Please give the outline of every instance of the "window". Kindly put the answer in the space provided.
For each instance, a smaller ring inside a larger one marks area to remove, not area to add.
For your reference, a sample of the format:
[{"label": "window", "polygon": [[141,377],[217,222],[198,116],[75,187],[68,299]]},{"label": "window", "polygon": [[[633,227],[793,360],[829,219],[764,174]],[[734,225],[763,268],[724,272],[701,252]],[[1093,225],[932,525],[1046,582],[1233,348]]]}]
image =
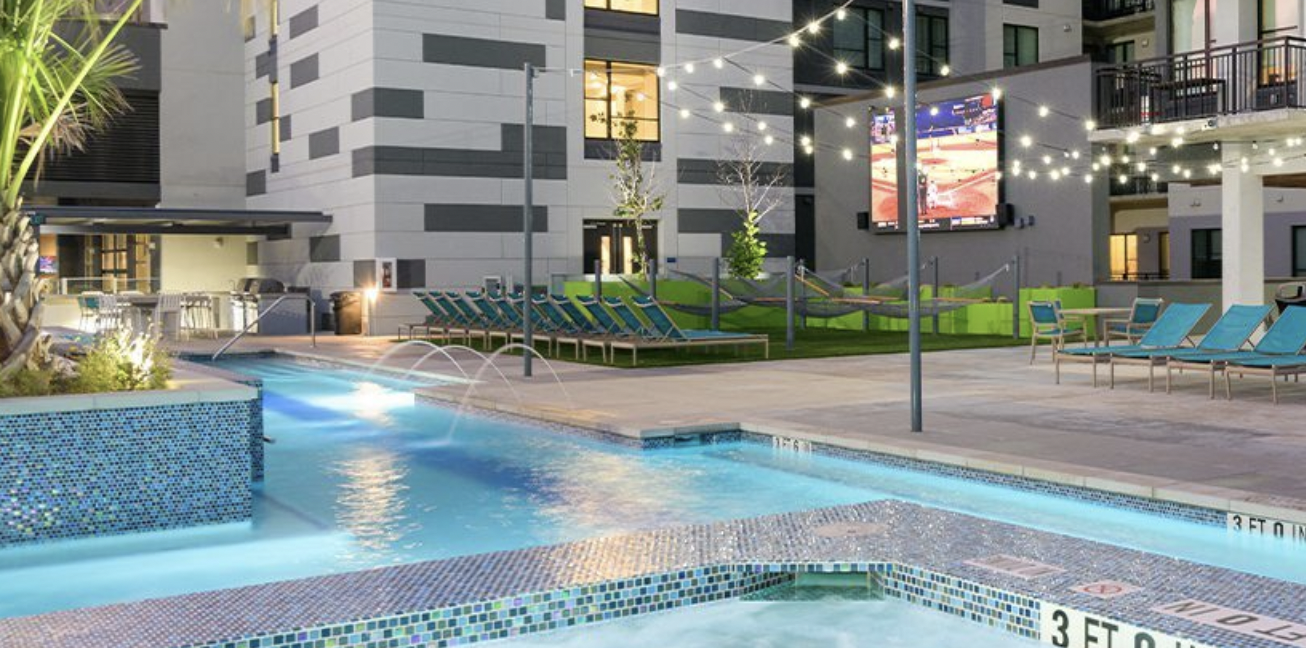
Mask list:
[{"label": "window", "polygon": [[871,70],[884,70],[885,49],[884,28],[884,12],[878,9],[848,8],[849,16],[841,21],[835,21],[833,34],[835,58],[853,67]]},{"label": "window", "polygon": [[1218,279],[1222,277],[1222,242],[1221,229],[1200,229],[1192,231],[1192,279]]},{"label": "window", "polygon": [[636,140],[654,142],[660,139],[659,81],[655,66],[604,61],[587,60],[585,64],[586,75],[585,88],[585,132],[588,139],[616,139],[626,120],[636,125]]},{"label": "window", "polygon": [[1135,60],[1136,56],[1135,51],[1135,41],[1131,40],[1111,44],[1108,48],[1107,53],[1109,62],[1114,64],[1127,63]]},{"label": "window", "polygon": [[1170,278],[1171,265],[1170,246],[1170,236],[1168,231],[1158,233],[1159,261],[1160,279],[1164,280]]},{"label": "window", "polygon": [[943,66],[948,65],[949,45],[948,21],[946,16],[917,14],[917,63],[918,73],[923,75],[942,76]]},{"label": "window", "polygon": [[1293,228],[1293,277],[1306,277],[1306,226],[1297,226]]},{"label": "window", "polygon": [[586,8],[654,15],[659,14],[659,0],[585,0],[584,4]]},{"label": "window", "polygon": [[1110,271],[1112,280],[1121,281],[1129,281],[1138,279],[1138,238],[1136,234],[1113,234],[1110,238]]},{"label": "window", "polygon": [[1009,68],[1037,63],[1039,59],[1039,36],[1038,29],[1034,27],[1007,24],[1003,26],[1004,68]]}]

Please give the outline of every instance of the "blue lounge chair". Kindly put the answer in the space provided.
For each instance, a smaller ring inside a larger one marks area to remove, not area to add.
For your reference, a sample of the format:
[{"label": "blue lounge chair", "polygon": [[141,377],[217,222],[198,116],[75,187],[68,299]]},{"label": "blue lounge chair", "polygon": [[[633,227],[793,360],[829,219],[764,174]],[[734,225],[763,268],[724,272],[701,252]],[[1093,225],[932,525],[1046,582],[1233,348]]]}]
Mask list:
[{"label": "blue lounge chair", "polygon": [[1156,322],[1140,340],[1138,344],[1116,347],[1095,347],[1075,349],[1064,349],[1054,354],[1056,382],[1060,383],[1061,362],[1087,362],[1093,364],[1093,386],[1097,386],[1097,364],[1109,361],[1112,353],[1125,353],[1136,350],[1173,349],[1180,348],[1189,337],[1195,327],[1210,308],[1207,304],[1191,304],[1175,303],[1166,308]]},{"label": "blue lounge chair", "polygon": [[582,332],[578,325],[570,320],[564,311],[558,307],[548,295],[538,295],[532,300],[535,311],[546,325],[551,344],[554,349],[560,349],[562,344],[571,344],[575,350],[575,357],[579,358],[582,341]]},{"label": "blue lounge chair", "polygon": [[477,314],[473,308],[467,304],[462,294],[456,291],[448,291],[444,292],[433,292],[429,294],[436,305],[446,313],[450,321],[455,323],[462,330],[466,333],[465,339],[469,344],[472,337],[480,337],[484,343],[488,344],[490,329],[486,324]]},{"label": "blue lounge chair", "polygon": [[[551,295],[551,301],[567,315],[571,321],[575,323],[581,333],[582,357],[587,359],[589,347],[598,347],[605,362],[607,362],[607,340],[613,335],[608,328],[589,316],[571,299],[564,295]],[[585,302],[602,309],[594,299],[587,297],[578,297],[577,301]]]},{"label": "blue lounge chair", "polygon": [[[1110,387],[1115,387],[1115,369],[1117,365],[1146,365],[1149,370],[1148,384],[1149,392],[1154,390],[1155,368],[1162,365],[1169,367],[1172,361],[1216,353],[1228,353],[1240,350],[1271,313],[1269,306],[1234,305],[1228,309],[1194,348],[1162,349],[1121,349],[1110,355]],[[1166,392],[1170,394],[1172,387],[1172,371],[1167,368]],[[1209,382],[1211,397],[1214,397],[1215,374],[1212,369]],[[1213,369],[1213,364],[1206,367]]]},{"label": "blue lounge chair", "polygon": [[632,367],[637,365],[639,351],[649,349],[681,349],[695,347],[741,346],[759,344],[763,346],[765,354],[769,359],[769,338],[764,335],[758,335],[705,331],[687,332],[678,328],[670,318],[655,301],[645,297],[635,297],[634,301],[648,320],[647,325],[624,300],[606,297],[603,304],[617,316],[616,322],[620,328],[620,336],[607,341],[609,361],[615,361],[615,352],[621,348],[631,352]]},{"label": "blue lounge chair", "polygon": [[629,337],[629,333],[625,329],[604,307],[598,300],[590,296],[581,296],[576,298],[577,303],[588,312],[594,323],[604,336]]},{"label": "blue lounge chair", "polygon": [[1236,372],[1241,378],[1250,375],[1262,375],[1270,378],[1273,402],[1279,403],[1277,378],[1291,376],[1299,378],[1302,373],[1306,373],[1306,355],[1302,355],[1306,347],[1306,307],[1291,306],[1283,312],[1252,351],[1224,357],[1213,361],[1223,363],[1226,381],[1226,398],[1232,399],[1231,375]]}]

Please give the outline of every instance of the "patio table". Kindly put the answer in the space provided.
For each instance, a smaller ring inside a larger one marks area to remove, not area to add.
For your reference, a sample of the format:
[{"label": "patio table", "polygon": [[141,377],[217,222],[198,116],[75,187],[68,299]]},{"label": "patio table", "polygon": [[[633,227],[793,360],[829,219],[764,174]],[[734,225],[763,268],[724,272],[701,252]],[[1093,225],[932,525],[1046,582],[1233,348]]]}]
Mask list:
[{"label": "patio table", "polygon": [[[1093,336],[1093,343],[1095,347],[1100,346],[1101,341],[1106,338],[1107,333],[1105,323],[1107,319],[1116,316],[1128,317],[1133,309],[1125,307],[1092,307],[1090,308],[1083,308],[1063,309],[1061,312],[1064,317],[1077,320],[1083,323],[1085,327],[1091,331]],[[1093,322],[1091,328],[1089,322],[1091,318]]]}]

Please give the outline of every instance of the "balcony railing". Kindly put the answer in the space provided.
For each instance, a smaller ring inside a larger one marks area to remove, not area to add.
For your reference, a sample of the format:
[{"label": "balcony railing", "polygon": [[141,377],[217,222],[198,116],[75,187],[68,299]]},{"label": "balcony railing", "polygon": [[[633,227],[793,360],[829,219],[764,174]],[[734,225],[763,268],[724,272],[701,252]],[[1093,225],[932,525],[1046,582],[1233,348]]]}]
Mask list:
[{"label": "balcony railing", "polygon": [[1306,108],[1306,89],[1302,84],[1302,75],[1306,68],[1306,38],[1284,37],[1268,40],[1245,43],[1101,68],[1096,77],[1097,121],[1101,128],[1120,128],[1282,108]]},{"label": "balcony railing", "polygon": [[1083,0],[1083,18],[1088,21],[1106,21],[1154,11],[1155,7],[1155,0]]},{"label": "balcony railing", "polygon": [[1109,195],[1113,197],[1124,196],[1148,196],[1168,193],[1168,183],[1159,181],[1154,181],[1149,177],[1131,175],[1129,169],[1125,169],[1121,171],[1125,178],[1125,182],[1119,182],[1114,174],[1110,176],[1112,180],[1109,186]]}]

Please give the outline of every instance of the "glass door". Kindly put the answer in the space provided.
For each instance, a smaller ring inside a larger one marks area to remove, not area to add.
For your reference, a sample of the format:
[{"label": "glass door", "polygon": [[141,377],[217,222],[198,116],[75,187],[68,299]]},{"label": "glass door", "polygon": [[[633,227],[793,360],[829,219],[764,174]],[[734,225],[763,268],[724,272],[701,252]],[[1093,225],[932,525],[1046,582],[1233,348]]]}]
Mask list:
[{"label": "glass door", "polygon": [[[605,220],[601,221],[585,221],[584,226],[584,255],[585,273],[594,272],[595,264],[599,264],[603,274],[623,274],[630,275],[644,272],[637,252],[638,248],[637,233],[631,222],[618,220]],[[658,255],[658,224],[654,221],[645,222],[644,233],[644,241],[647,252],[650,258],[656,259]]]}]

